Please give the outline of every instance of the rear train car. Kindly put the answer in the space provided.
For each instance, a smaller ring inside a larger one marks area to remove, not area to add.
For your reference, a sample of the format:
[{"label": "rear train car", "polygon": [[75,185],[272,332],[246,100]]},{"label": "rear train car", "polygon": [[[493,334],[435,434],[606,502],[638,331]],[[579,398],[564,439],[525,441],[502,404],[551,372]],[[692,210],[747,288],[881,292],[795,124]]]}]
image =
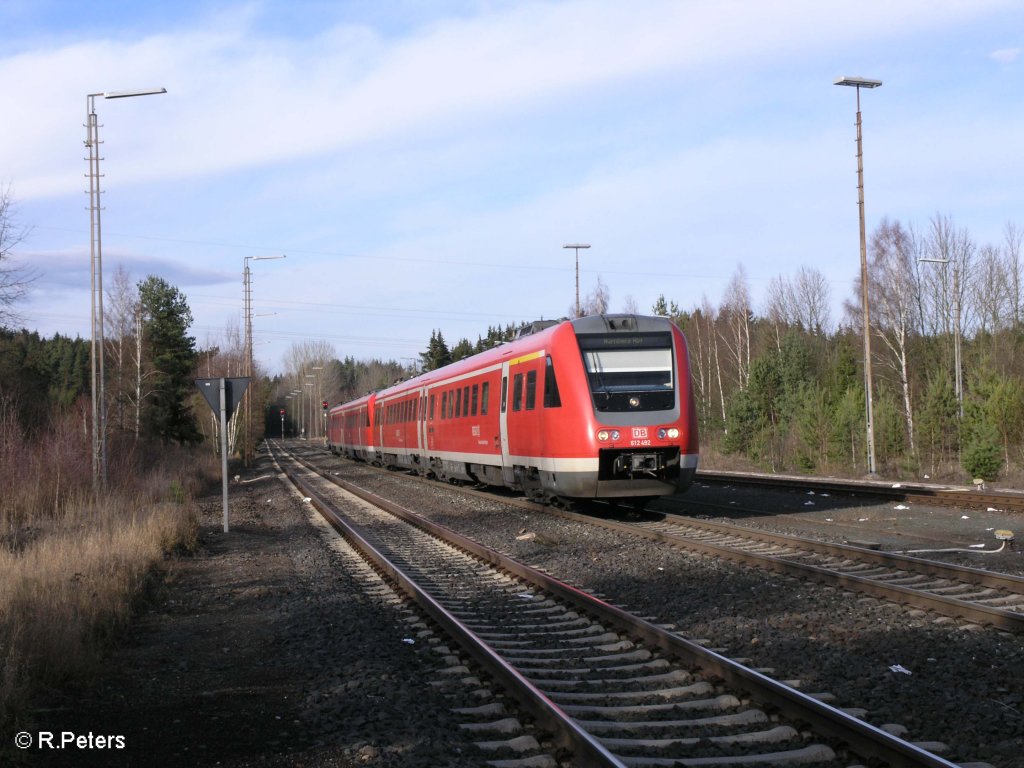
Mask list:
[{"label": "rear train car", "polygon": [[328,413],[327,446],[331,452],[349,458],[369,462],[376,462],[376,451],[372,438],[372,420],[376,395],[372,393],[361,398],[332,408]]},{"label": "rear train car", "polygon": [[[666,318],[629,315],[602,315],[534,325],[533,330],[514,341],[409,380],[332,410],[329,442],[336,452],[442,479],[509,487],[541,500],[664,496],[684,490],[691,484],[698,462],[698,439],[685,336]],[[355,417],[362,430],[333,430],[335,415],[349,419],[366,408],[363,418]]]}]

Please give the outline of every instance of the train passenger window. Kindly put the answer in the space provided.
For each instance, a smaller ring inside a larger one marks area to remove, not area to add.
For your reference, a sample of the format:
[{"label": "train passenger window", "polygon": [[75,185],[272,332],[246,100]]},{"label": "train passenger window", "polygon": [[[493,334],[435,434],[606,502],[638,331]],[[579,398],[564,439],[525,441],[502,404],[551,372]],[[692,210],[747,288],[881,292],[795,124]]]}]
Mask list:
[{"label": "train passenger window", "polygon": [[544,400],[543,404],[545,408],[560,407],[561,405],[559,392],[554,370],[552,358],[548,354],[546,362],[544,385]]},{"label": "train passenger window", "polygon": [[429,420],[434,420],[435,404],[435,394],[431,394],[429,397]]},{"label": "train passenger window", "polygon": [[514,375],[513,384],[513,396],[512,411],[519,411],[522,409],[523,391],[523,373],[518,373]]},{"label": "train passenger window", "polygon": [[503,376],[501,384],[501,412],[504,413],[506,412],[507,400],[507,385],[508,383],[507,376]]},{"label": "train passenger window", "polygon": [[482,384],[481,401],[481,406],[480,411],[481,415],[487,415],[488,409],[489,387],[489,382],[485,382]]},{"label": "train passenger window", "polygon": [[453,391],[449,391],[448,396],[448,405],[447,418],[453,418],[454,412],[455,396]]},{"label": "train passenger window", "polygon": [[463,389],[463,413],[466,417],[470,415],[470,389],[467,384]]},{"label": "train passenger window", "polygon": [[525,406],[526,410],[535,410],[537,370],[532,370],[527,372],[526,379],[526,391]]},{"label": "train passenger window", "polygon": [[455,414],[456,418],[461,416],[462,394],[461,389],[456,389],[455,393],[456,395]]},{"label": "train passenger window", "polygon": [[440,414],[442,419],[446,418],[447,401],[448,393],[443,391],[441,402],[441,409]]},{"label": "train passenger window", "polygon": [[471,413],[472,417],[477,415],[478,407],[478,395],[479,385],[475,384],[472,387]]}]

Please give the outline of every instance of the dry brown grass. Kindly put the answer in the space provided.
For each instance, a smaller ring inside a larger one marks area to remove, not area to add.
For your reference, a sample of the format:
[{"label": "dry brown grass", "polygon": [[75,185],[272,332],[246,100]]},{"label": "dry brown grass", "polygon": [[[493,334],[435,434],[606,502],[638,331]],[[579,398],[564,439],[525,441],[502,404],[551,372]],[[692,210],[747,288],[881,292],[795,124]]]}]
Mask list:
[{"label": "dry brown grass", "polygon": [[192,548],[196,534],[196,517],[192,502],[205,483],[216,476],[216,464],[203,449],[200,459],[177,449],[162,449],[156,456],[135,445],[112,445],[108,489],[97,498],[92,492],[90,445],[74,416],[54,425],[44,438],[33,440],[20,433],[0,402],[0,668],[0,723],[17,714],[40,686],[53,685],[88,674],[97,664],[109,639],[128,622],[134,604],[160,562],[173,550]]}]

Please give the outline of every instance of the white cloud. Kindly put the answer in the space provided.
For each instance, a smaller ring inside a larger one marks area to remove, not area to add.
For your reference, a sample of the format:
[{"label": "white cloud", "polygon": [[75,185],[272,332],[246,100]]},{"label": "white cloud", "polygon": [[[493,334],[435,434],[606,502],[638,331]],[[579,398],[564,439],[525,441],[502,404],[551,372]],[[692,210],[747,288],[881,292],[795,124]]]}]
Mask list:
[{"label": "white cloud", "polygon": [[1022,48],[1005,48],[992,51],[989,55],[989,58],[1001,64],[1008,65],[1014,62],[1018,59],[1022,52]]},{"label": "white cloud", "polygon": [[648,2],[642,9],[614,1],[513,4],[469,18],[443,19],[396,39],[384,39],[362,26],[334,26],[312,39],[269,38],[254,31],[251,8],[219,15],[203,29],[152,36],[137,40],[98,39],[0,59],[0,81],[9,84],[6,101],[17,106],[19,119],[5,123],[0,162],[23,198],[78,190],[86,92],[165,85],[168,96],[97,104],[111,163],[123,162],[120,179],[191,177],[274,163],[479,120],[500,120],[502,116],[576,96],[600,84],[625,84],[642,74],[700,78],[711,68],[728,68],[770,51],[776,57],[802,56],[856,39],[867,30],[910,30],[976,14],[997,3],[911,0],[898,5],[869,1],[848,19],[816,0],[793,0],[783,14],[771,3],[722,2],[708,3]]}]

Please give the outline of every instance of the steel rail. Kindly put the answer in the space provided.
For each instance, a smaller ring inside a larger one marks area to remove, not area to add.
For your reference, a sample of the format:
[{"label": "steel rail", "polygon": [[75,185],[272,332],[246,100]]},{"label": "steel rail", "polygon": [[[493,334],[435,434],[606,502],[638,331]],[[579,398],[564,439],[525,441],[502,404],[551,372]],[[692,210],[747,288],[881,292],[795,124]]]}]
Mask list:
[{"label": "steel rail", "polygon": [[[1015,612],[885,582],[820,566],[797,562],[778,556],[744,551],[738,548],[698,541],[682,535],[656,531],[625,522],[620,529],[641,536],[751,565],[769,568],[774,571],[800,577],[811,578],[821,583],[833,584],[882,599],[894,600],[916,608],[1016,632],[1024,632],[1024,613]],[[832,550],[881,564],[885,555],[876,551],[847,545],[830,545],[818,542],[810,542],[816,551]],[[905,568],[956,581],[956,573],[969,572],[973,569],[950,565],[948,575],[942,575],[942,565],[921,560],[917,569]],[[905,566],[915,559],[893,554],[893,559]],[[1016,580],[1018,590],[1024,581],[1012,576],[994,575],[1005,579]],[[745,528],[729,532],[736,537],[748,535]],[[808,540],[793,538],[788,543],[803,546]],[[699,529],[704,527],[702,522],[692,525],[688,520],[687,525]],[[751,539],[762,540],[766,539],[758,531]],[[601,521],[601,525],[617,525],[608,521]],[[900,567],[889,563],[884,563],[892,567]],[[971,581],[984,586],[991,585]]]},{"label": "steel rail", "polygon": [[[731,686],[748,691],[754,699],[773,706],[789,717],[809,723],[820,733],[843,741],[857,756],[879,759],[892,766],[928,766],[934,768],[955,768],[956,764],[719,654],[625,611],[581,590],[432,521],[352,483],[325,474],[296,458],[309,469],[354,495],[438,537],[486,562],[538,587],[575,606],[586,613],[619,628],[625,633],[720,678]],[[539,696],[545,704],[541,712],[566,717],[557,706],[526,680],[512,691]],[[515,670],[488,649],[473,658],[496,661],[503,676],[513,681],[521,678]],[[478,641],[473,631],[463,627],[459,635],[475,648]],[[445,616],[448,612],[429,599],[432,615]],[[310,486],[302,484],[306,494],[315,499]],[[409,586],[417,595],[423,591],[414,585]],[[531,711],[537,704],[522,702]],[[452,616],[450,621],[462,625]]]},{"label": "steel rail", "polygon": [[[648,539],[757,567],[766,567],[777,572],[798,577],[811,578],[820,583],[834,584],[879,598],[891,600],[941,614],[1016,632],[1024,632],[1024,614],[891,584],[819,566],[796,562],[772,555],[748,552],[738,548],[700,541],[680,535],[656,531],[636,523],[624,523],[565,510],[551,509],[548,513],[579,522],[598,525],[619,532],[641,536]],[[806,546],[822,553],[844,554],[893,567],[903,567],[950,580],[966,580],[982,586],[1005,589],[1012,592],[1024,592],[1024,578],[1006,574],[996,574],[966,567],[914,558],[908,556],[778,534],[770,534],[738,526],[729,526],[662,513],[668,518],[674,517],[685,521],[685,525],[696,528],[718,528],[738,537],[744,536],[777,544]],[[900,565],[884,562],[888,556]]]},{"label": "steel rail", "polygon": [[[403,571],[370,543],[359,526],[344,519],[343,513],[319,494],[312,486],[292,472],[282,467],[287,477],[310,499],[311,503],[333,528],[370,562],[374,568],[391,580],[496,680],[510,692],[524,708],[534,716],[543,728],[553,733],[559,746],[573,751],[581,765],[626,768],[624,764],[545,695]],[[325,475],[290,453],[292,460],[367,502],[422,528],[422,519],[411,512],[367,492],[360,492],[343,481]]]},{"label": "steel rail", "polygon": [[802,548],[829,555],[849,556],[886,566],[893,566],[895,562],[902,569],[916,572],[1024,594],[1024,577],[996,572],[950,563],[946,563],[915,557],[899,552],[885,552],[849,544],[833,543],[804,537],[771,532],[739,525],[714,522],[671,513],[664,513],[666,522],[732,535],[738,535],[782,546],[790,546],[796,543]]},{"label": "steel rail", "polygon": [[[709,556],[722,557],[754,567],[766,567],[777,572],[830,585],[835,585],[870,596],[1008,631],[1024,632],[1024,613],[984,605],[842,572],[832,569],[726,546],[696,541],[690,538],[651,530],[634,523],[625,523],[540,504],[521,498],[505,498],[491,492],[458,486],[462,494],[500,501],[511,506],[544,513],[664,543],[697,551]],[[850,545],[835,544],[799,537],[768,533],[748,528],[715,523],[662,512],[667,517],[685,521],[685,525],[729,530],[733,535],[746,536],[784,546],[798,545],[824,554],[841,554],[894,568],[902,568],[936,577],[1024,594],[1024,578],[892,553],[886,553]],[[410,479],[429,482],[411,474]]]},{"label": "steel rail", "polygon": [[976,490],[902,483],[895,484],[872,481],[833,480],[821,478],[810,478],[698,470],[694,482],[755,486],[827,490],[851,495],[873,496],[887,499],[925,501],[948,506],[978,505],[1000,505],[1008,510],[1024,512],[1024,493],[1014,492],[985,492]]}]

